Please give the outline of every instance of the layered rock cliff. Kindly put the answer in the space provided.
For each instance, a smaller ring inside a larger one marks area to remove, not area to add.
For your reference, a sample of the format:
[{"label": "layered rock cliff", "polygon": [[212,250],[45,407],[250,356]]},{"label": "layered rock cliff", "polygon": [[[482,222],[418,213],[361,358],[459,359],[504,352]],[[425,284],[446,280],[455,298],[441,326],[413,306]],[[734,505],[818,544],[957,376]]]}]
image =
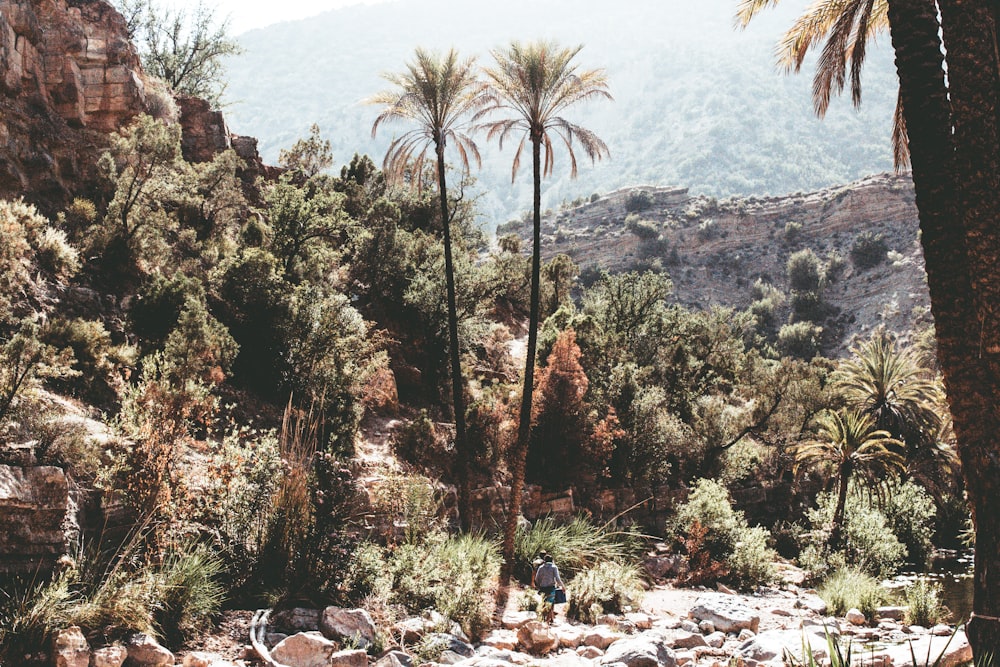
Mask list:
[{"label": "layered rock cliff", "polygon": [[146,109],[145,83],[135,48],[128,41],[123,17],[103,0],[0,0],[0,197],[23,195],[50,213],[83,184],[94,179],[95,153],[106,144],[106,136]]},{"label": "layered rock cliff", "polygon": [[[843,354],[851,338],[881,324],[903,333],[931,319],[912,183],[908,176],[881,174],[843,186],[779,197],[715,198],[691,195],[685,188],[642,187],[619,190],[582,205],[549,213],[543,220],[542,254],[547,260],[559,252],[569,254],[585,274],[601,269],[613,272],[655,267],[667,271],[674,283],[676,301],[688,307],[707,308],[715,304],[740,308],[750,306],[753,283],[759,278],[787,292],[786,264],[792,253],[809,248],[826,264],[833,258],[839,269],[830,273],[822,297],[831,308],[824,323],[824,353]],[[883,237],[888,252],[877,267],[860,269],[851,260],[851,248],[859,235],[866,232]],[[506,226],[497,232],[514,231],[530,246],[530,224]],[[629,201],[641,197],[646,207],[629,218]]]}]

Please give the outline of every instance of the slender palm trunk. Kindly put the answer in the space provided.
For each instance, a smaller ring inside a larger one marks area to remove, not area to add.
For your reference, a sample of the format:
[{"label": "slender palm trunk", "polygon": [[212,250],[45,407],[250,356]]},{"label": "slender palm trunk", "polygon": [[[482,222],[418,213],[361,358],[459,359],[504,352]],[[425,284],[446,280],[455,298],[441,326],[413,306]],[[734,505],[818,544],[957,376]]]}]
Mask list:
[{"label": "slender palm trunk", "polygon": [[[977,347],[974,360],[979,376],[977,413],[964,412],[962,420],[955,414],[955,424],[969,499],[972,504],[976,527],[973,617],[968,626],[968,636],[977,657],[1000,655],[1000,462],[995,438],[1000,430],[1000,418],[994,408],[1000,398],[1000,256],[1000,140],[997,123],[999,80],[995,13],[997,3],[980,0],[943,0],[939,2],[944,39],[948,54],[948,79],[954,126],[956,226],[964,231],[968,259],[973,317],[966,319],[969,344]],[[957,385],[955,394],[966,389]]]},{"label": "slender palm trunk", "polygon": [[[968,627],[969,637],[977,658],[996,654],[1000,635],[1000,514],[996,508],[1000,465],[996,455],[995,435],[1000,429],[993,407],[997,401],[997,377],[982,357],[985,345],[997,342],[979,339],[987,325],[975,308],[970,254],[981,252],[968,244],[966,211],[977,210],[969,198],[982,195],[981,184],[966,189],[964,208],[959,195],[960,180],[977,175],[966,173],[975,168],[965,155],[960,174],[955,151],[962,141],[972,141],[972,147],[981,148],[961,114],[970,113],[959,82],[957,105],[949,106],[935,4],[924,0],[889,0],[888,13],[911,152],[912,171],[940,363],[942,369],[964,474],[977,521],[976,573],[974,580],[974,618]],[[960,80],[966,64],[961,50],[969,46],[958,39],[949,45],[949,83],[957,73]],[[999,284],[995,264],[976,280]],[[955,144],[952,140],[952,110],[957,111]],[[941,3],[946,22],[951,9],[947,0]],[[996,225],[995,215],[980,222]],[[984,252],[994,253],[995,241]],[[981,255],[975,263],[979,271],[982,265]],[[996,106],[989,106],[989,112],[996,114]],[[995,89],[984,92],[995,96]]]},{"label": "slender palm trunk", "polygon": [[444,242],[449,336],[449,351],[451,370],[454,416],[456,427],[455,447],[457,460],[458,506],[460,521],[463,530],[468,531],[470,527],[469,455],[466,432],[463,379],[460,362],[454,273],[450,227],[450,217],[447,196],[443,140],[437,140],[436,145],[438,180]]},{"label": "slender palm trunk", "polygon": [[841,464],[838,477],[838,494],[837,503],[834,512],[830,540],[830,545],[833,550],[838,550],[842,547],[844,519],[847,498],[849,486],[849,481],[852,470],[851,460],[847,460]]},{"label": "slender palm trunk", "polygon": [[514,566],[514,545],[517,526],[520,515],[525,476],[526,461],[530,437],[533,388],[540,304],[540,230],[541,134],[533,131],[531,135],[533,167],[533,238],[529,325],[521,405],[520,409],[517,440],[509,458],[512,476],[509,507],[505,526],[503,550],[504,562],[502,577],[503,582],[509,581]]}]

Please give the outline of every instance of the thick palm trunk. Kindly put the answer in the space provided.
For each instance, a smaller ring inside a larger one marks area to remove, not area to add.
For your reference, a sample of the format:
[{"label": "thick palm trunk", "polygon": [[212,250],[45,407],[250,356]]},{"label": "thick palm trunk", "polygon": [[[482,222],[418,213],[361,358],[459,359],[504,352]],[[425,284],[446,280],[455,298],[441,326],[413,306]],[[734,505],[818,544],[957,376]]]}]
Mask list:
[{"label": "thick palm trunk", "polygon": [[457,460],[458,496],[458,509],[462,529],[468,531],[470,527],[469,453],[466,432],[463,379],[460,362],[455,285],[447,194],[444,157],[444,142],[440,141],[436,144],[438,180],[444,242],[449,336],[449,351],[452,385],[454,416],[456,427],[455,447]]},{"label": "thick palm trunk", "polygon": [[[995,16],[996,3],[979,0],[940,0],[941,19],[948,60],[949,89],[954,124],[956,221],[966,238],[973,313],[966,321],[970,347],[975,346],[974,362],[977,369],[976,406],[959,406],[963,414],[954,418],[969,500],[972,504],[976,528],[976,547],[973,616],[967,629],[976,657],[1000,655],[1000,476],[1000,454],[995,440],[1000,432],[1000,417],[995,408],[1000,402],[1000,214],[1000,142],[997,122],[999,81]],[[961,394],[970,388],[957,384],[950,393]]]},{"label": "thick palm trunk", "polygon": [[532,132],[533,184],[533,239],[529,323],[525,367],[517,439],[509,457],[512,475],[510,496],[504,534],[503,553],[504,561],[502,581],[509,581],[514,566],[514,545],[517,526],[521,511],[521,503],[524,485],[526,461],[530,437],[533,387],[540,305],[540,226],[541,136]]},{"label": "thick palm trunk", "polygon": [[[998,426],[995,411],[997,382],[982,358],[986,323],[978,316],[973,297],[973,274],[1000,287],[995,267],[977,275],[970,266],[970,256],[980,252],[969,244],[965,226],[970,217],[962,211],[971,196],[983,196],[981,186],[967,187],[961,203],[957,185],[976,169],[965,155],[959,171],[955,149],[973,127],[956,118],[956,143],[952,144],[952,120],[945,82],[936,6],[926,0],[889,0],[889,17],[905,118],[908,129],[913,175],[931,303],[935,322],[939,361],[942,369],[967,485],[978,521],[974,607],[977,617],[968,630],[976,656],[997,655],[1000,574],[997,570],[998,552],[997,472],[1000,465],[994,444]],[[949,48],[949,79],[962,73],[964,55],[957,53],[968,46],[957,39]],[[969,112],[960,100],[955,109],[959,116]],[[996,224],[995,216],[980,223]],[[976,258],[977,272],[982,266],[982,259]],[[951,13],[945,1],[942,11]],[[953,60],[960,71],[953,73]]]}]

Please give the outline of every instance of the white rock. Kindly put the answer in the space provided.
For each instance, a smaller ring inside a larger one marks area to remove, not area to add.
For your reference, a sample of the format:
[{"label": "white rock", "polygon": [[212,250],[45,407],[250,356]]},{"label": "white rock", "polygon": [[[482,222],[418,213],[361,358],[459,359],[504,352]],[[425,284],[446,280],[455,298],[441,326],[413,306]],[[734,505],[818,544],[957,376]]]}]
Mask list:
[{"label": "white rock", "polygon": [[[707,645],[713,648],[720,648],[725,644],[726,638],[726,634],[719,631],[712,633],[705,637],[705,641]],[[741,635],[745,632],[751,632],[745,629],[741,631]],[[751,638],[754,633],[750,633]]]},{"label": "white rock", "polygon": [[330,658],[338,646],[335,643],[318,632],[301,632],[290,636],[283,640],[271,650],[271,656],[276,662],[295,667],[328,667]]},{"label": "white rock", "polygon": [[698,624],[694,622],[689,619],[685,619],[681,621],[679,626],[682,630],[693,633],[700,633],[700,629]]},{"label": "white rock", "polygon": [[183,660],[183,667],[221,667],[222,659],[220,656],[205,652],[194,652],[186,655]]},{"label": "white rock", "polygon": [[120,667],[128,657],[127,650],[122,646],[107,646],[93,651],[91,657],[91,667]]},{"label": "white rock", "polygon": [[504,628],[509,629],[517,629],[529,622],[537,621],[537,613],[529,611],[517,611],[504,614],[501,622]]},{"label": "white rock", "polygon": [[960,630],[952,637],[950,628],[948,636],[925,635],[901,644],[888,646],[883,651],[891,658],[893,665],[907,665],[912,664],[912,655],[916,656],[918,663],[930,665],[938,664],[938,667],[955,667],[972,661],[972,650],[964,631]]},{"label": "white rock", "polygon": [[616,641],[623,637],[622,633],[615,632],[606,626],[597,626],[584,632],[583,640],[583,644],[596,647],[605,650]]},{"label": "white rock", "polygon": [[368,667],[368,656],[366,651],[361,649],[355,649],[353,650],[345,650],[332,653],[328,659],[328,667]]},{"label": "white rock", "polygon": [[714,633],[716,630],[714,623],[710,620],[704,620],[699,622],[698,626],[701,633],[706,635]]},{"label": "white rock", "polygon": [[752,631],[747,629],[742,629],[738,636],[738,641],[743,642],[753,638],[756,634]]},{"label": "white rock", "polygon": [[930,633],[936,636],[942,637],[946,637],[951,636],[954,631],[953,628],[945,624],[938,624],[930,629]]},{"label": "white rock", "polygon": [[625,619],[633,624],[638,630],[646,630],[651,629],[653,620],[650,615],[642,612],[633,612],[625,614]]},{"label": "white rock", "polygon": [[694,663],[696,660],[696,656],[694,652],[690,651],[678,651],[674,653],[677,667]]},{"label": "white rock", "polygon": [[560,646],[575,649],[582,644],[585,632],[583,628],[579,626],[564,625],[556,627],[556,633],[559,639]]},{"label": "white rock", "polygon": [[594,646],[581,646],[576,649],[576,653],[581,657],[592,660],[600,657],[604,655],[604,651]]},{"label": "white rock", "polygon": [[494,629],[481,640],[481,644],[499,649],[512,650],[516,648],[518,639],[516,632],[506,629]]},{"label": "white rock", "polygon": [[795,607],[803,608],[822,616],[826,614],[828,608],[827,603],[816,594],[804,593],[795,602]]},{"label": "white rock", "polygon": [[173,667],[175,660],[173,654],[149,636],[144,634],[137,634],[130,637],[126,644],[129,661],[137,667]]},{"label": "white rock", "polygon": [[73,626],[56,632],[52,640],[52,657],[56,667],[88,667],[91,656],[89,644],[78,626]]},{"label": "white rock", "polygon": [[413,667],[413,661],[411,657],[403,651],[398,650],[394,650],[387,653],[374,663],[374,667]]},{"label": "white rock", "polygon": [[877,616],[881,618],[894,620],[897,621],[903,621],[906,614],[907,608],[902,606],[882,606],[877,608]]},{"label": "white rock", "polygon": [[743,603],[739,597],[716,593],[710,593],[698,598],[689,613],[691,617],[700,621],[711,621],[715,629],[726,633],[737,632],[741,629],[746,628],[756,632],[760,621],[760,616]]}]

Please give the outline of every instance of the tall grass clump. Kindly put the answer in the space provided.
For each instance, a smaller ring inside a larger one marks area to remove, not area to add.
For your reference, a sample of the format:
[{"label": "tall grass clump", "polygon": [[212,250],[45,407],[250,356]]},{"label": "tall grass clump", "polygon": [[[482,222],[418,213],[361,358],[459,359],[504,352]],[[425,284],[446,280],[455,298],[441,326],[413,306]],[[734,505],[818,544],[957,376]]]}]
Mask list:
[{"label": "tall grass clump", "polygon": [[926,627],[930,627],[942,621],[948,613],[941,600],[942,589],[940,585],[925,578],[921,577],[905,589],[905,602],[907,606],[906,618],[909,625],[916,625]]},{"label": "tall grass clump", "polygon": [[643,591],[638,566],[614,561],[603,561],[592,567],[579,572],[573,580],[567,615],[571,619],[587,623],[595,623],[600,615],[622,613],[636,608],[641,600]]},{"label": "tall grass clump", "polygon": [[602,562],[620,560],[638,552],[640,535],[632,530],[618,530],[606,525],[597,525],[582,517],[577,517],[567,523],[558,523],[554,519],[547,517],[537,521],[528,528],[519,528],[515,537],[515,576],[525,582],[531,579],[531,564],[541,551],[545,551],[553,557],[561,572],[569,576]]},{"label": "tall grass clump", "polygon": [[855,608],[862,612],[869,621],[875,618],[878,607],[886,603],[887,596],[879,581],[862,570],[851,567],[845,567],[832,574],[818,589],[818,594],[827,603],[829,613],[842,617],[850,608]]},{"label": "tall grass clump", "polygon": [[434,609],[460,624],[465,632],[472,637],[477,637],[490,626],[493,600],[500,564],[500,555],[496,544],[477,534],[449,535],[441,531],[433,531],[423,541],[403,544],[388,553],[385,568],[386,581],[373,584],[372,589],[384,591],[389,603],[402,605],[411,613],[418,613],[428,609]]}]

